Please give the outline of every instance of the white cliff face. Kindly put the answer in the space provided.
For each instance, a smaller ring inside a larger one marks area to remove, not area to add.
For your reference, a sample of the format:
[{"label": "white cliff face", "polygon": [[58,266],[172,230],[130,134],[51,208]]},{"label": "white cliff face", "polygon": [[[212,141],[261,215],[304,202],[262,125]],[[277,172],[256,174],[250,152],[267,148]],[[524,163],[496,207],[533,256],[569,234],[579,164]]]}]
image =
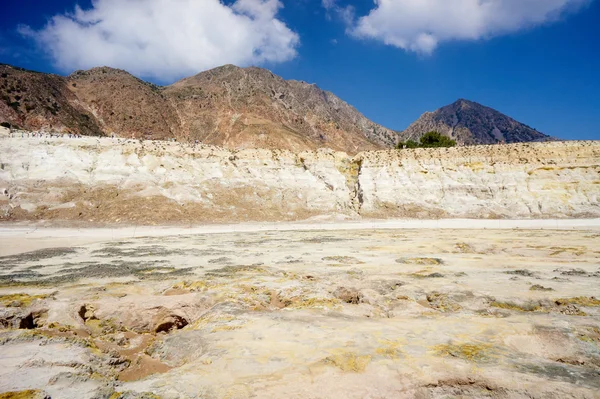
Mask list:
[{"label": "white cliff face", "polygon": [[298,220],[321,215],[351,217],[483,217],[521,218],[536,217],[600,217],[600,142],[543,143],[445,149],[365,152],[352,158],[344,153],[325,150],[295,154],[286,151],[254,150],[231,151],[209,146],[191,147],[175,143],[161,142],[114,141],[109,139],[15,138],[0,138],[0,220],[75,220],[98,223],[163,223],[259,220]]},{"label": "white cliff face", "polygon": [[588,217],[600,215],[600,143],[593,142],[519,144],[503,146],[483,146],[428,150],[374,152],[362,154],[362,164],[359,181],[363,200],[360,214],[381,216],[387,212],[401,215],[427,217],[427,214],[449,217],[506,218],[527,217]]}]

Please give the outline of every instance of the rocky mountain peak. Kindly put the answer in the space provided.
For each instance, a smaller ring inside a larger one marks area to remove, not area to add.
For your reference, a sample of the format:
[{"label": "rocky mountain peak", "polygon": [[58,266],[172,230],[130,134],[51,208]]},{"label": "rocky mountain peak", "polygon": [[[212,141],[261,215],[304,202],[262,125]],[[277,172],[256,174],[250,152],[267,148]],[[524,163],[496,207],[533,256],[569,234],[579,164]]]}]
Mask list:
[{"label": "rocky mountain peak", "polygon": [[417,140],[427,132],[434,130],[452,138],[463,145],[528,142],[553,140],[552,138],[491,108],[472,101],[460,98],[456,101],[433,112],[427,112],[400,134],[403,138]]}]

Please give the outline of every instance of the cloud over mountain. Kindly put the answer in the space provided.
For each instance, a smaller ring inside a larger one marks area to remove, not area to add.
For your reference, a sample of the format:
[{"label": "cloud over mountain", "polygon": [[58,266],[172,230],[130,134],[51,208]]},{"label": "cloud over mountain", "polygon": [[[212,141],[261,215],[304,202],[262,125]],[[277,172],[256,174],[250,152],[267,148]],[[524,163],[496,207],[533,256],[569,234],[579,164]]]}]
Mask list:
[{"label": "cloud over mountain", "polygon": [[22,27],[21,32],[35,39],[53,60],[58,67],[66,71],[104,65],[126,69],[139,76],[152,77],[162,81],[168,81],[222,64],[231,63],[241,65],[283,62],[295,57],[300,37],[276,17],[283,4],[278,0],[238,0],[228,6],[217,0],[94,0],[91,9],[75,8],[74,12],[55,16],[40,30]]},{"label": "cloud over mountain", "polygon": [[350,26],[349,31],[353,36],[379,40],[396,47],[425,54],[433,52],[441,42],[456,40],[473,40],[484,39],[526,29],[556,20],[566,13],[578,10],[590,0],[375,0],[376,6],[366,15],[360,17]]}]

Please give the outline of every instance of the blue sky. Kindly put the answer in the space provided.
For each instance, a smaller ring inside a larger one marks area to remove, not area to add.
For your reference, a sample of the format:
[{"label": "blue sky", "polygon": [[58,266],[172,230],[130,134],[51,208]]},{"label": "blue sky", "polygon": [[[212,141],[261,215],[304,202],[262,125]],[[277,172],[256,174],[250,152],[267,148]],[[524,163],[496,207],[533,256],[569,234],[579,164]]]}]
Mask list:
[{"label": "blue sky", "polygon": [[[0,62],[46,72],[67,74],[76,69],[105,65],[123,68],[147,80],[163,84],[224,63],[263,66],[286,78],[308,81],[336,94],[373,120],[393,129],[402,130],[423,113],[464,98],[490,106],[545,133],[565,139],[600,139],[600,0],[487,0],[487,7],[475,0],[388,0],[378,5],[372,1],[296,0],[242,0],[219,3],[215,0],[96,0],[93,5],[90,0],[9,0],[0,13]],[[76,3],[84,10],[73,15]]]}]

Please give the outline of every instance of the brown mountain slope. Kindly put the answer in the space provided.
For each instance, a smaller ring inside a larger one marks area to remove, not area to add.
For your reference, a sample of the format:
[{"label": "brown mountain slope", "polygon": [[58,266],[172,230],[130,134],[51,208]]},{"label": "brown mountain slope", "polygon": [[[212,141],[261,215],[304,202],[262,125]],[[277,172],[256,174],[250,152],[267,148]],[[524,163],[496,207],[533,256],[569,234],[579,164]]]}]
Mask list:
[{"label": "brown mountain slope", "polygon": [[397,139],[397,133],[371,122],[355,109],[331,93],[321,90],[317,86],[297,81],[287,81],[267,70],[253,67],[241,68],[231,65],[226,65],[182,80],[166,88],[164,92],[179,112],[183,134],[193,139],[199,139],[207,143],[237,148],[260,147],[300,150],[310,148],[327,147],[351,152],[393,146]]},{"label": "brown mountain slope", "polygon": [[67,78],[3,66],[0,84],[0,122],[6,122],[31,130],[71,131],[82,134],[115,134],[122,137],[148,137],[159,139],[175,137],[181,140],[196,140],[232,148],[274,148],[298,151],[323,147],[354,153],[360,151],[394,146],[398,134],[367,119],[355,109],[334,95],[304,82],[287,81],[267,70],[253,67],[245,68],[226,65],[180,81],[168,87],[159,87],[140,80],[125,71],[104,67],[74,73]]},{"label": "brown mountain slope", "polygon": [[0,122],[8,122],[12,125],[30,130],[42,130],[79,133],[85,135],[102,135],[103,131],[98,125],[95,117],[79,104],[75,95],[68,88],[67,79],[57,75],[38,73],[6,65],[0,63]]},{"label": "brown mountain slope", "polygon": [[411,139],[416,140],[429,131],[436,131],[452,138],[462,145],[488,144],[545,141],[554,139],[493,109],[471,101],[460,99],[454,103],[432,112],[427,112],[400,134],[403,140]]},{"label": "brown mountain slope", "polygon": [[122,70],[105,67],[100,67],[85,71],[77,71],[68,77],[69,88],[75,95],[80,103],[96,117],[99,125],[106,134],[115,134],[122,137],[141,137],[148,136],[154,139],[162,139],[176,137],[179,131],[179,121],[176,113],[158,86],[145,82]]}]

